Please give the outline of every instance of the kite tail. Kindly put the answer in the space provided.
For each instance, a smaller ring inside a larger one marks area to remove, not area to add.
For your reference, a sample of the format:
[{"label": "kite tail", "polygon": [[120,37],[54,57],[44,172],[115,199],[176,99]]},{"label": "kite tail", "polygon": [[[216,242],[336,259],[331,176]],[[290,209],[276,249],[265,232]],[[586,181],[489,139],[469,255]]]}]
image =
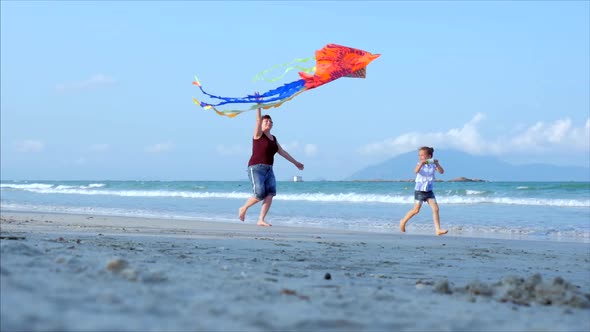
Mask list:
[{"label": "kite tail", "polygon": [[[308,73],[312,73],[316,70],[315,64],[311,67],[307,67],[299,64],[305,63],[315,59],[315,57],[311,57],[307,58],[297,58],[290,62],[276,65],[257,74],[253,79],[253,81],[257,81],[262,80],[270,82],[274,82],[279,80],[283,78],[288,72],[292,70],[296,70]],[[281,75],[271,78],[266,78],[265,75],[281,67],[286,67]]]},{"label": "kite tail", "polygon": [[[206,110],[211,110],[215,111],[218,115],[225,116],[232,118],[244,112],[250,111],[259,108],[266,109],[275,108],[280,106],[284,103],[292,99],[298,95],[305,91],[305,89],[303,89],[296,93],[291,96],[281,100],[275,102],[259,104],[256,104],[247,109],[241,110],[220,110],[214,106],[210,105],[200,102],[195,98],[193,98],[193,102],[198,105],[202,107]],[[205,106],[202,105],[205,104]]]},{"label": "kite tail", "polygon": [[238,98],[224,97],[213,95],[205,91],[197,77],[195,75],[195,80],[192,85],[197,85],[203,94],[215,99],[223,100],[224,102],[219,104],[215,104],[215,107],[216,106],[227,103],[243,103],[256,102],[259,98],[261,96],[249,95],[246,97]]},{"label": "kite tail", "polygon": [[215,104],[202,102],[198,102],[200,106],[207,109],[208,106],[214,107],[232,103],[244,103],[267,104],[271,104],[291,97],[305,89],[305,80],[300,80],[289,83],[261,94],[256,94],[248,95],[245,97],[238,98],[215,96],[205,91],[197,77],[196,76],[193,84],[198,86],[201,91],[206,95],[210,97],[221,101]]}]

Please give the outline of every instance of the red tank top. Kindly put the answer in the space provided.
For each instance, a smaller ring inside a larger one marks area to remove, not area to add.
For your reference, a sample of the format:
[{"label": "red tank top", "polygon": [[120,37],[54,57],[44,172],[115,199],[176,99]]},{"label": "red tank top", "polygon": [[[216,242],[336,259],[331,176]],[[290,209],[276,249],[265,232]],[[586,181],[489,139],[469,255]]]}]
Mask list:
[{"label": "red tank top", "polygon": [[278,143],[276,138],[273,134],[273,138],[272,142],[264,133],[259,139],[253,139],[252,155],[249,161],[248,166],[259,164],[273,165],[274,161],[274,155],[278,150]]}]

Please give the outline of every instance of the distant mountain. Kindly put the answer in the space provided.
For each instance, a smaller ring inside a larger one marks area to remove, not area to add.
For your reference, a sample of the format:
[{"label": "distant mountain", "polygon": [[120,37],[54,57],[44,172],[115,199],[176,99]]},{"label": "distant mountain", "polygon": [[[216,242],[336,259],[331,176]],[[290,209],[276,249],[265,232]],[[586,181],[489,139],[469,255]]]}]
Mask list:
[{"label": "distant mountain", "polygon": [[[437,179],[448,181],[455,178],[462,177],[492,181],[590,181],[590,168],[586,167],[564,166],[559,166],[544,164],[513,165],[493,157],[477,156],[453,150],[435,150],[434,158],[439,160],[445,171],[443,175],[437,174]],[[395,157],[378,164],[373,165],[357,171],[345,180],[407,180],[416,178],[413,169],[418,160],[417,152],[410,152]]]}]

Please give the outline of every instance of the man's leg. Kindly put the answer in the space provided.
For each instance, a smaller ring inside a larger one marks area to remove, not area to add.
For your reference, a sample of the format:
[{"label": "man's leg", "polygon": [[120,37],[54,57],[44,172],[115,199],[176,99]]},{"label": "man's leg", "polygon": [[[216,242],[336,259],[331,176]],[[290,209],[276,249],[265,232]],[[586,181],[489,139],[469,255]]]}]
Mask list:
[{"label": "man's leg", "polygon": [[254,205],[260,201],[255,197],[250,197],[243,206],[239,208],[239,218],[242,222],[243,221],[245,220],[245,216],[248,209],[250,207]]},{"label": "man's leg", "polygon": [[268,195],[263,201],[260,213],[260,216],[257,225],[262,226],[272,226],[271,224],[266,222],[265,218],[272,204],[273,197],[272,195]]}]

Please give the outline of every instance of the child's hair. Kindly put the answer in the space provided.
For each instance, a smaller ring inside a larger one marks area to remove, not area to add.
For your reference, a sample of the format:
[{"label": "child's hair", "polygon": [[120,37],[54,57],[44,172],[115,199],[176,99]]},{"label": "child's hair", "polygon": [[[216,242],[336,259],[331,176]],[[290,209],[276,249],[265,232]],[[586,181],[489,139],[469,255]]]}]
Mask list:
[{"label": "child's hair", "polygon": [[261,119],[264,120],[264,119],[268,119],[272,121],[271,116],[267,114],[265,115],[263,115]]},{"label": "child's hair", "polygon": [[428,155],[432,157],[434,152],[434,148],[425,146],[424,146],[420,148],[419,147],[419,151],[423,151],[427,153]]}]

